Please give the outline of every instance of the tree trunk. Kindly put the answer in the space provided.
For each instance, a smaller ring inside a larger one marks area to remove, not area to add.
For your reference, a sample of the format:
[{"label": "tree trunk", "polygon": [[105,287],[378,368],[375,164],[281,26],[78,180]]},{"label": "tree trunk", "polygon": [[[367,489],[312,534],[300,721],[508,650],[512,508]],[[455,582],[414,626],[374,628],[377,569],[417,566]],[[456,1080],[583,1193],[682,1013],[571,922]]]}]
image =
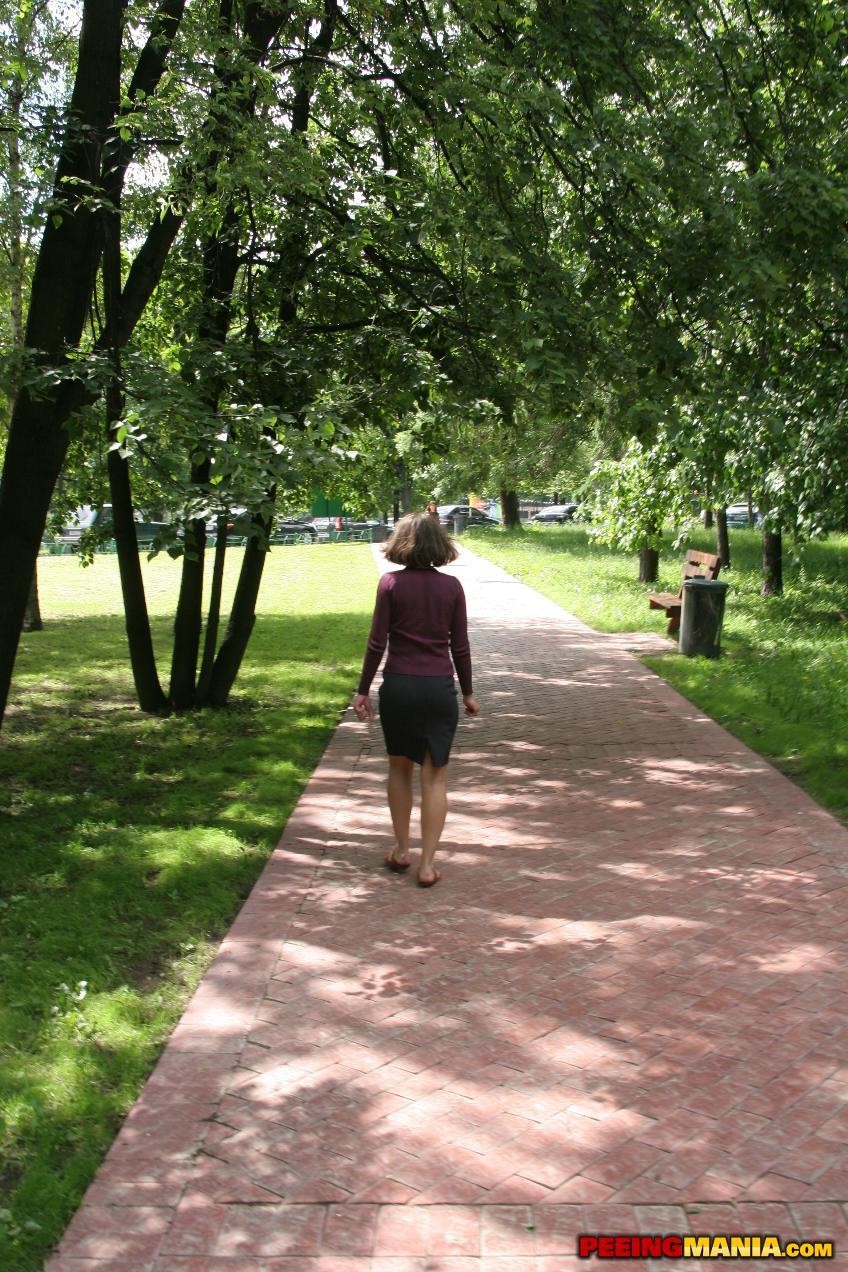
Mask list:
[{"label": "tree trunk", "polygon": [[762,539],[762,577],[761,594],[765,596],[782,594],[783,590],[782,561],[782,531],[763,530]]},{"label": "tree trunk", "polygon": [[43,622],[41,617],[38,590],[38,578],[37,569],[33,571],[30,590],[23,622],[22,630],[29,633],[43,630]]},{"label": "tree trunk", "polygon": [[[115,538],[130,659],[138,702],[142,711],[154,714],[165,714],[169,707],[159,680],[145,595],[135,524],[128,466],[117,451],[110,451],[107,461]],[[114,409],[114,395],[111,389],[107,394],[107,401],[112,400],[107,413],[112,416]]]},{"label": "tree trunk", "polygon": [[197,702],[202,705],[208,699],[215,659],[220,621],[220,613],[227,542],[227,519],[219,516],[217,526],[216,543],[212,574],[210,599],[204,643],[203,656],[197,686]]},{"label": "tree trunk", "polygon": [[[177,711],[187,710],[195,703],[197,666],[202,618],[202,598],[206,537],[205,522],[197,519],[186,526],[180,588],[174,624],[174,636],[169,693],[170,701]],[[192,480],[199,482],[198,469],[192,471]]]},{"label": "tree trunk", "polygon": [[704,508],[703,523],[705,528],[709,529],[713,527],[714,523],[714,510],[710,507]]},{"label": "tree trunk", "polygon": [[501,489],[500,496],[502,523],[506,529],[517,529],[521,528],[518,497],[515,491]]},{"label": "tree trunk", "polygon": [[[23,167],[20,149],[20,132],[23,125],[24,72],[32,23],[32,9],[16,25],[14,53],[21,69],[11,73],[8,95],[8,128],[5,135],[7,171],[6,179],[8,191],[6,214],[8,233],[10,312],[13,345],[16,350],[24,346],[24,308],[23,303],[24,281],[24,216]],[[16,388],[14,383],[9,390],[10,402],[14,399]]]},{"label": "tree trunk", "polygon": [[33,399],[24,387],[16,398],[6,452],[3,481],[0,487],[0,592],[0,719],[5,709],[19,640],[33,583],[40,544],[54,487],[63,463],[69,439],[62,426],[55,427],[47,402]]},{"label": "tree trunk", "polygon": [[[122,0],[87,0],[83,9],[77,68],[52,194],[59,209],[46,219],[33,277],[25,343],[48,364],[65,362],[67,348],[77,348],[89,310],[98,259],[98,214],[86,191],[100,183],[100,157],[107,130],[112,125],[120,94],[120,42],[124,5]],[[17,394],[11,421],[0,493],[0,720],[5,710],[21,630],[51,497],[70,441],[64,426],[73,395],[62,383],[49,395],[35,399],[25,386]]]},{"label": "tree trunk", "polygon": [[[194,704],[203,614],[203,589],[206,537],[205,522],[197,519],[187,528],[180,589],[174,628],[174,640],[169,697],[177,710],[187,710]],[[239,264],[239,216],[232,203],[227,206],[220,229],[207,238],[202,248],[204,289],[198,335],[202,344],[217,346],[225,341],[231,318],[232,297]],[[207,489],[211,474],[211,456],[207,454],[192,464],[191,483]],[[222,389],[220,381],[212,377],[204,395],[210,420],[217,416]],[[220,538],[217,546],[222,552],[226,545],[225,535],[222,548]]]},{"label": "tree trunk", "polygon": [[[146,602],[135,524],[128,462],[114,446],[110,446],[107,462],[115,537],[131,666],[139,705],[144,712],[161,713],[167,711],[167,702],[159,681]],[[104,303],[107,325],[113,333],[113,345],[110,351],[112,375],[106,391],[107,434],[111,444],[115,441],[115,431],[122,417],[124,405],[121,360],[118,342],[121,283],[120,268],[120,249],[121,227],[120,204],[104,209],[103,282]]]},{"label": "tree trunk", "polygon": [[716,547],[722,568],[726,569],[731,567],[731,557],[730,542],[727,523],[727,511],[725,506],[716,510]]},{"label": "tree trunk", "polygon": [[215,661],[207,698],[204,704],[219,708],[225,706],[241,665],[242,660],[255,624],[255,610],[267,552],[252,536],[246,545],[244,558],[230,616],[225,635]]},{"label": "tree trunk", "polygon": [[643,583],[652,583],[657,581],[658,573],[659,553],[657,549],[644,545],[639,550],[639,569],[638,582]]},{"label": "tree trunk", "polygon": [[[20,136],[24,91],[23,74],[33,22],[32,10],[21,10],[15,26],[14,52],[21,70],[12,74],[8,97],[9,128],[6,133],[8,198],[7,203],[9,276],[9,309],[13,347],[17,350],[24,348],[24,223],[23,168],[20,149]],[[43,630],[38,589],[37,564],[33,570],[22,627],[28,633]],[[16,379],[8,385],[9,403],[13,406],[18,387]]]}]

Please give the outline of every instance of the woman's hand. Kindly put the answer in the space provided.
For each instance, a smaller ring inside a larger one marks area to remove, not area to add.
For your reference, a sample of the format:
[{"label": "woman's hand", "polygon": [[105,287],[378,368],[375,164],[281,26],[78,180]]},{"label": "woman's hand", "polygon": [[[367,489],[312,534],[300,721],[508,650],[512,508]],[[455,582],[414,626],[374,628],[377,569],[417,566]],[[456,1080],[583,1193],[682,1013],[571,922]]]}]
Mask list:
[{"label": "woman's hand", "polygon": [[465,713],[471,716],[477,715],[480,711],[480,707],[472,693],[467,695],[463,695],[463,701]]},{"label": "woman's hand", "polygon": [[358,694],[354,696],[353,704],[354,710],[357,716],[360,721],[372,721],[376,718],[369,694]]}]

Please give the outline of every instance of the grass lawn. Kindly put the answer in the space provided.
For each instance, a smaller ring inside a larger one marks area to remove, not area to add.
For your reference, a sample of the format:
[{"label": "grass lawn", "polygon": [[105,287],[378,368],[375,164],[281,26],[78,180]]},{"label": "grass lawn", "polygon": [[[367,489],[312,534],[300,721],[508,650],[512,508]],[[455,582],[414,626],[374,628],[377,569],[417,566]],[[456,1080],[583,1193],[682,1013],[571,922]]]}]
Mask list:
[{"label": "grass lawn", "polygon": [[[794,560],[791,544],[785,553],[785,594],[769,598],[760,597],[760,534],[754,530],[731,530],[732,567],[721,575],[729,583],[720,659],[682,657],[670,641],[670,654],[645,658],[645,662],[700,708],[802,785],[817,801],[848,823],[848,535],[838,535],[802,548]],[[591,542],[583,526],[531,527],[518,532],[472,531],[466,544],[543,593],[594,628],[604,632],[665,631],[665,614],[648,609],[647,592],[678,590],[682,557],[668,545],[661,558],[659,584],[638,584],[638,560]],[[712,532],[700,531],[689,546],[715,551]]]},{"label": "grass lawn", "polygon": [[[71,557],[45,557],[38,562],[45,631],[23,637],[9,714],[0,739],[0,1163],[0,1267],[5,1272],[35,1271],[61,1234],[204,968],[263,866],[356,684],[377,580],[370,549],[363,545],[322,545],[273,549],[267,564],[257,625],[229,710],[163,719],[142,716],[133,703],[115,556],[102,555],[85,571]],[[179,565],[162,556],[144,567],[161,675],[166,679]],[[233,549],[228,585],[231,590],[242,552]]]}]

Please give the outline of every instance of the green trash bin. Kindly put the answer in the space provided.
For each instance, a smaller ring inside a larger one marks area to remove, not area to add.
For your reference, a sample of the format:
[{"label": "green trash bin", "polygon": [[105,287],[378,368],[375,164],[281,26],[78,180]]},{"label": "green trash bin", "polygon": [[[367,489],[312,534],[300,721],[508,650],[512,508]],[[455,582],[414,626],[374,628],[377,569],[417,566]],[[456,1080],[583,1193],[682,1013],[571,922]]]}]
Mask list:
[{"label": "green trash bin", "polygon": [[459,537],[466,530],[467,522],[467,515],[463,513],[455,513],[452,518],[454,535]]},{"label": "green trash bin", "polygon": [[720,581],[698,578],[683,581],[683,592],[681,621],[679,637],[679,652],[688,656],[718,657],[720,652],[720,642],[728,584]]}]

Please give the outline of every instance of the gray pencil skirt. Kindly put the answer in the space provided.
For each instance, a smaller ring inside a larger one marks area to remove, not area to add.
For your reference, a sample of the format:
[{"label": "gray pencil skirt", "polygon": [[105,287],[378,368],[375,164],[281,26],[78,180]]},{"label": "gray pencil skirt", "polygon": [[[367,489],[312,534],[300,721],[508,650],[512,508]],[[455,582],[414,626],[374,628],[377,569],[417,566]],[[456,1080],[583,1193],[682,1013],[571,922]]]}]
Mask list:
[{"label": "gray pencil skirt", "polygon": [[380,719],[388,755],[405,757],[421,765],[429,752],[433,766],[440,767],[448,763],[459,715],[456,685],[451,675],[425,676],[385,673],[379,691],[379,705]]}]

